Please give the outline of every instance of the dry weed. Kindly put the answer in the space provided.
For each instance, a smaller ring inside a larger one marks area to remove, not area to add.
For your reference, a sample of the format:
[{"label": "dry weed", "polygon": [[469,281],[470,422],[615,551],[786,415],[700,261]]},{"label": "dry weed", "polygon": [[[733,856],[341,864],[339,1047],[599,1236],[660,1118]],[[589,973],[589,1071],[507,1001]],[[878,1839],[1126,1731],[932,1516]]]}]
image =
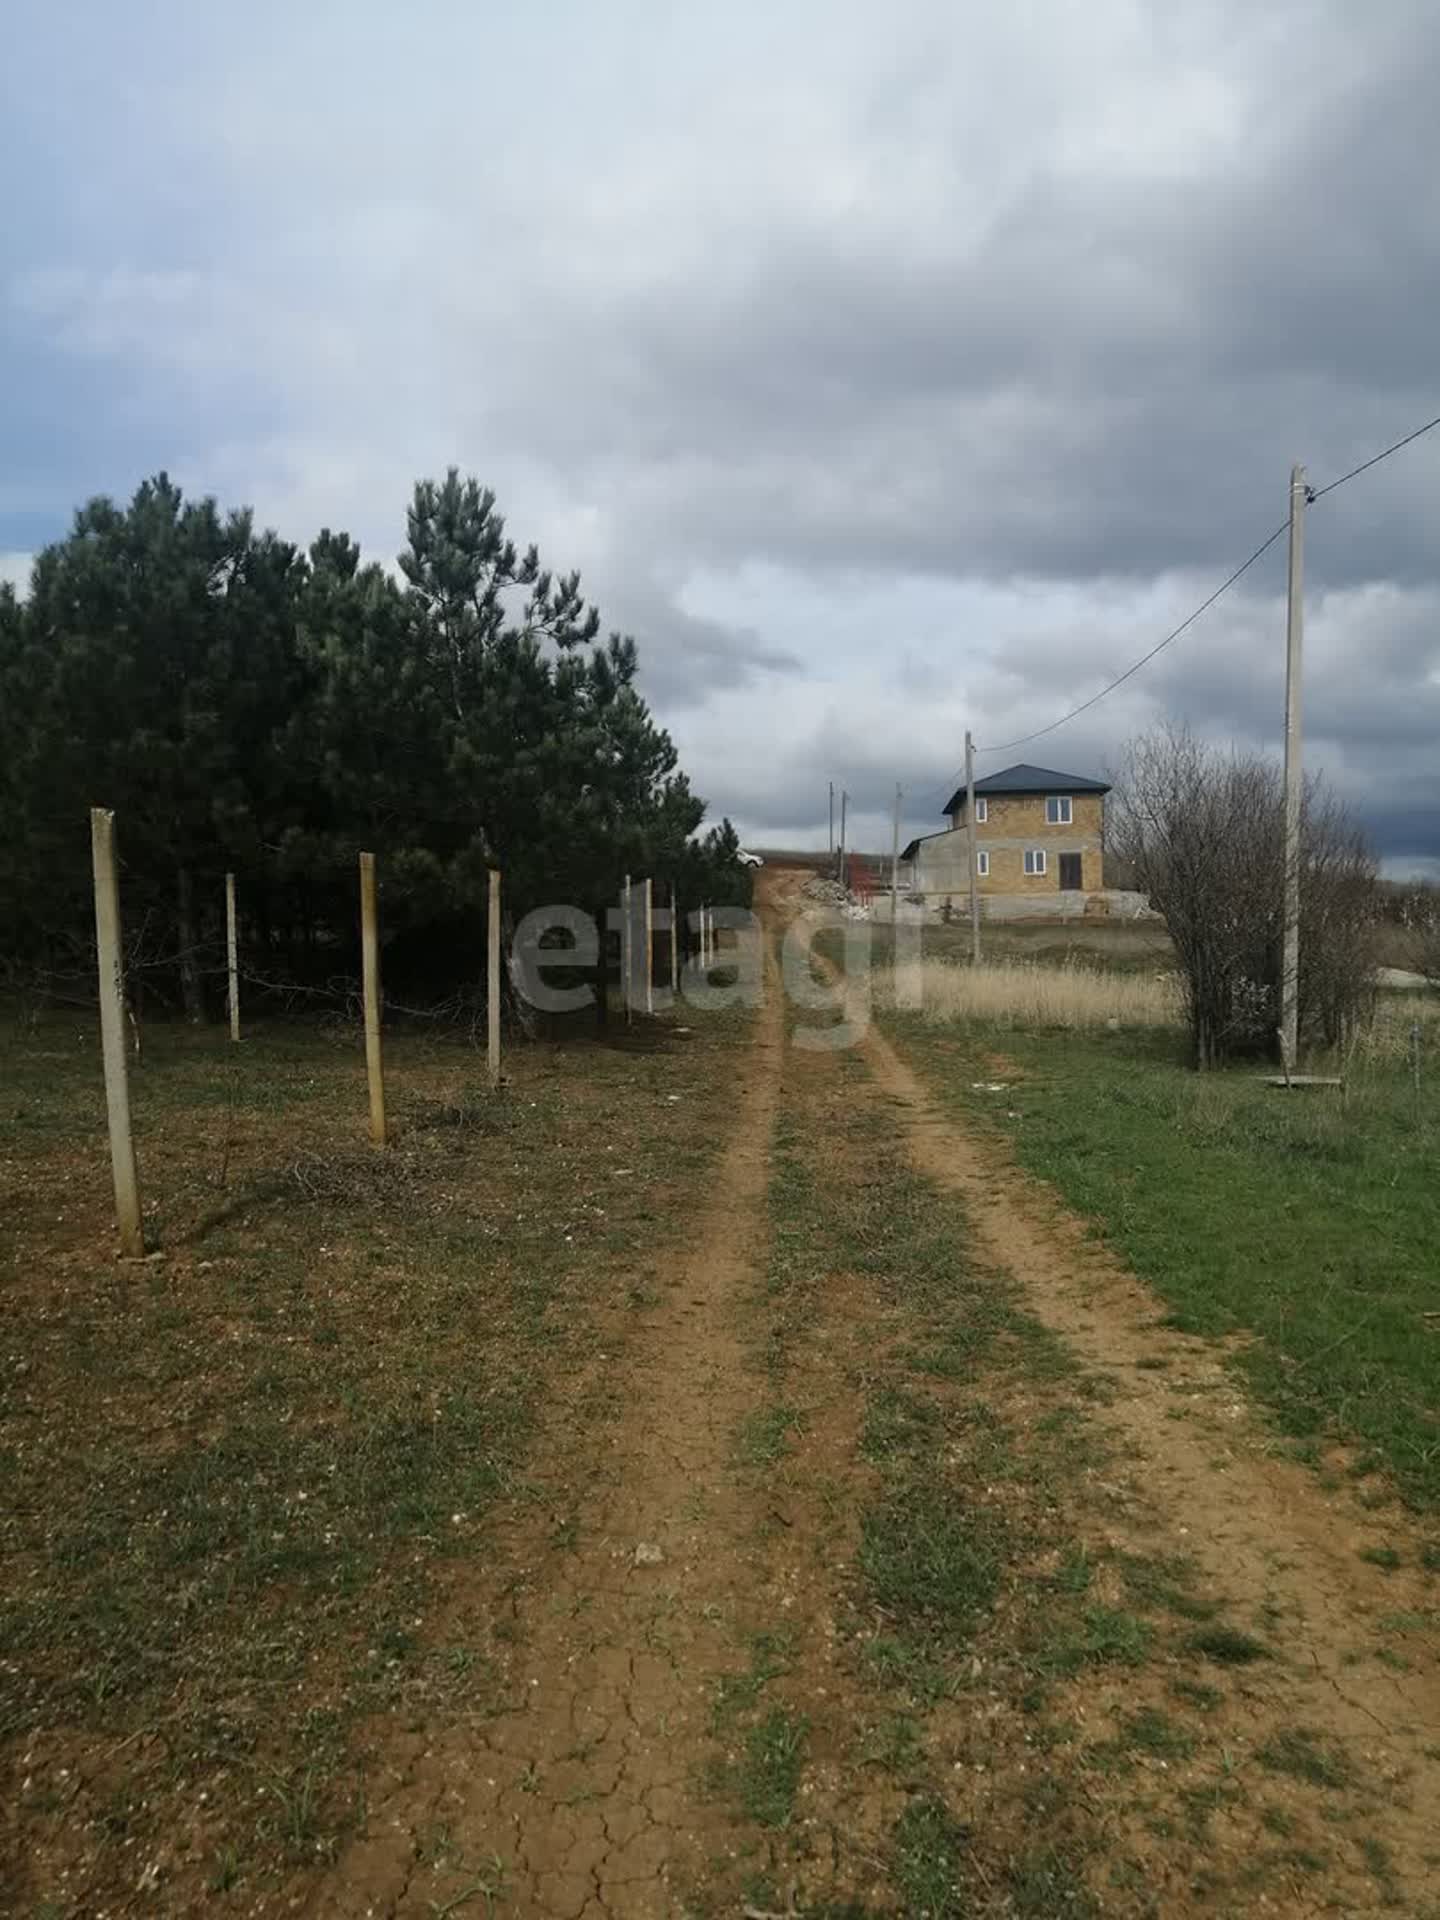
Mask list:
[{"label": "dry weed", "polygon": [[895,980],[885,983],[884,998],[902,1005],[922,1004],[926,1018],[935,1021],[971,1021],[1023,1027],[1096,1028],[1110,1026],[1170,1026],[1182,1023],[1183,1010],[1179,980],[1171,973],[1139,974],[1108,972],[1073,964],[1057,966],[1017,963],[974,966],[931,959],[902,965]]}]

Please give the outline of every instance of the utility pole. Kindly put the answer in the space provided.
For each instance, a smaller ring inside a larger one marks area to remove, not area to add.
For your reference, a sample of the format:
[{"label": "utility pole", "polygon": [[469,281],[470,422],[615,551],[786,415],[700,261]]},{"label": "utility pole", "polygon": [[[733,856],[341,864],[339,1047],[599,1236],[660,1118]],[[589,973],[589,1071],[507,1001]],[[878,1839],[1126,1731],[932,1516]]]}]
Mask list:
[{"label": "utility pole", "polygon": [[842,790],[841,799],[840,825],[837,876],[839,882],[842,887],[846,884],[845,858],[846,821],[848,793]]},{"label": "utility pole", "polygon": [[1284,778],[1284,882],[1280,1044],[1283,1068],[1287,1076],[1295,1069],[1298,1047],[1298,1010],[1301,836],[1303,777],[1301,709],[1303,628],[1303,557],[1304,511],[1309,495],[1303,465],[1293,466],[1290,487]]},{"label": "utility pole", "polygon": [[895,931],[898,925],[898,873],[900,820],[902,796],[901,783],[896,783],[892,828],[891,922],[892,926],[892,956],[894,951]]},{"label": "utility pole", "polygon": [[829,862],[833,875],[835,868],[835,855],[836,851],[835,834],[835,792],[833,779],[829,784]]},{"label": "utility pole", "polygon": [[972,964],[979,965],[981,957],[981,931],[976,807],[974,777],[974,749],[972,733],[967,729],[965,736],[966,803],[972,957]]}]

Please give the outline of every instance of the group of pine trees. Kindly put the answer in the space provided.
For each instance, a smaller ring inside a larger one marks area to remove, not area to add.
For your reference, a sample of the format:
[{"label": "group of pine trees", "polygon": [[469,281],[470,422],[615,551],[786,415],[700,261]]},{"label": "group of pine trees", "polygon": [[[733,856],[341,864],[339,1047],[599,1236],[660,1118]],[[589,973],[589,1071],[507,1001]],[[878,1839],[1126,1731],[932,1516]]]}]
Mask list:
[{"label": "group of pine trees", "polygon": [[557,577],[510,541],[492,492],[454,472],[415,488],[398,578],[327,528],[305,552],[209,500],[186,500],[164,474],[142,485],[127,508],[99,498],[78,511],[70,535],[39,554],[26,599],[0,588],[0,965],[25,978],[82,977],[91,937],[88,808],[115,809],[133,979],[146,999],[200,1016],[219,996],[224,873],[236,873],[248,965],[279,980],[316,981],[350,971],[356,948],[356,852],[371,849],[380,863],[389,980],[438,997],[477,976],[489,866],[503,869],[507,920],[557,901],[600,915],[616,904],[625,873],[655,876],[659,900],[673,883],[684,905],[749,898],[729,822],[697,838],[704,811],[638,690],[634,641],[602,630],[575,574]]}]

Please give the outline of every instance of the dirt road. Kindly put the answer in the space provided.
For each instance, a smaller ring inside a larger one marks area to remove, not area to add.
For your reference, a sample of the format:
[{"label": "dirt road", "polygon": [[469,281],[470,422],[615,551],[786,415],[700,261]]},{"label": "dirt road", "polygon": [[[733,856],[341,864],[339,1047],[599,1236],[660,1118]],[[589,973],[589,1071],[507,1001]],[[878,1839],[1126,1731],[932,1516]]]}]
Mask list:
[{"label": "dirt road", "polygon": [[581,1415],[554,1430],[547,1456],[454,1603],[448,1637],[471,1640],[494,1679],[483,1709],[376,1727],[366,1826],[306,1907],[319,1916],[497,1913],[588,1920],[712,1914],[1421,1913],[1440,1851],[1440,1702],[1434,1581],[1358,1560],[1363,1518],[1348,1497],[1273,1459],[1216,1346],[1162,1329],[1153,1301],[1003,1155],[947,1117],[882,1034],[838,1055],[788,1047],[772,944],[798,907],[798,876],[770,873],[763,891],[770,990],[738,1085],[711,1093],[734,1104],[733,1138],[713,1186],[697,1195],[688,1253],[630,1338],[593,1354]]}]

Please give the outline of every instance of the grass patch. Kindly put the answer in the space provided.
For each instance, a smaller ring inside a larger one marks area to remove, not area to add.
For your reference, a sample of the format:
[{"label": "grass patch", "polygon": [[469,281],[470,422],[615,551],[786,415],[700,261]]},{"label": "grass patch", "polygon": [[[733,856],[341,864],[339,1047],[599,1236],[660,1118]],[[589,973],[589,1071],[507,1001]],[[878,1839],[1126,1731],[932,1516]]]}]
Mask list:
[{"label": "grass patch", "polygon": [[[364,1144],[364,1075],[353,1031],[255,1022],[239,1050],[219,1031],[150,1026],[131,1084],[154,1263],[116,1265],[97,1040],[90,1021],[47,1015],[31,1030],[0,1029],[0,1163],[17,1175],[0,1204],[16,1254],[8,1344],[15,1361],[0,1398],[0,1548],[17,1578],[0,1593],[0,1740],[26,1742],[45,1729],[47,1768],[68,1768],[64,1803],[38,1790],[15,1814],[19,1854],[69,1866],[72,1904],[96,1912],[134,1898],[133,1864],[194,1819],[194,1782],[207,1786],[204,1850],[177,1862],[165,1896],[179,1910],[208,1883],[258,1901],[279,1871],[326,1860],[363,1812],[363,1783],[349,1743],[356,1716],[390,1712],[419,1693],[442,1710],[493,1710],[496,1671],[483,1644],[434,1650],[421,1625],[456,1556],[473,1554],[496,1499],[518,1494],[538,1411],[558,1363],[580,1354],[602,1311],[628,1321],[635,1248],[714,1157],[725,1123],[713,1102],[676,1098],[713,1078],[747,1031],[741,1019],[706,1020],[685,1048],[515,1048],[507,1094],[491,1095],[467,1038],[392,1032],[386,1043],[394,1142],[382,1156]],[[124,1846],[94,1848],[85,1834],[123,1827]]]},{"label": "grass patch", "polygon": [[964,1920],[971,1907],[965,1889],[970,1843],[970,1833],[938,1798],[928,1796],[911,1801],[897,1823],[892,1836],[892,1870],[895,1883],[904,1900],[904,1913],[929,1920]]},{"label": "grass patch", "polygon": [[743,1673],[723,1675],[717,1685],[714,1718],[717,1729],[732,1724],[736,1716],[754,1710],[769,1683],[789,1671],[793,1655],[793,1636],[787,1629],[761,1631],[750,1636],[750,1665]]},{"label": "grass patch", "polygon": [[870,1640],[864,1645],[864,1663],[872,1683],[879,1689],[898,1693],[919,1706],[927,1709],[953,1696],[955,1689],[953,1667],[933,1646],[927,1638],[887,1632]]},{"label": "grass patch", "polygon": [[1302,1728],[1291,1728],[1278,1731],[1256,1750],[1256,1759],[1271,1772],[1282,1773],[1311,1785],[1331,1789],[1342,1789],[1352,1784],[1352,1771],[1344,1754],[1312,1731]]},{"label": "grass patch", "polygon": [[[1165,1299],[1173,1325],[1193,1334],[1252,1334],[1233,1361],[1284,1433],[1303,1442],[1339,1437],[1360,1443],[1417,1508],[1440,1504],[1440,1458],[1434,1409],[1440,1402],[1440,1341],[1421,1335],[1433,1298],[1434,1247],[1440,1243],[1440,1184],[1432,1177],[1440,1134],[1440,1079],[1430,1076],[1417,1101],[1402,1059],[1381,1047],[1348,1063],[1345,1093],[1286,1098],[1249,1069],[1197,1075],[1182,1063],[1179,1033],[1035,1031],[1020,1024],[947,1031],[911,1014],[885,1017],[941,1098],[1010,1133],[1023,1165],[1054,1183],[1070,1204],[1100,1222],[1117,1250]],[[1008,1102],[970,1090],[983,1071],[974,1063],[988,1035],[1014,1060],[1020,1077]]]},{"label": "grass patch", "polygon": [[1188,1637],[1187,1644],[1190,1650],[1217,1664],[1224,1665],[1246,1665],[1270,1657],[1270,1650],[1264,1643],[1244,1631],[1225,1625],[1206,1626]]},{"label": "grass patch", "polygon": [[901,1387],[888,1384],[873,1394],[868,1403],[861,1438],[862,1452],[875,1463],[888,1463],[899,1457],[911,1457],[923,1446],[934,1445],[940,1422],[939,1410],[935,1403]]},{"label": "grass patch", "polygon": [[1120,1739],[1123,1745],[1134,1751],[1169,1760],[1188,1758],[1194,1751],[1194,1739],[1179,1728],[1161,1710],[1146,1707],[1121,1722]]},{"label": "grass patch", "polygon": [[1170,1681],[1170,1691],[1179,1699],[1203,1712],[1213,1712],[1224,1703],[1225,1696],[1222,1690],[1210,1685],[1181,1677]]},{"label": "grass patch", "polygon": [[788,1450],[788,1436],[799,1427],[799,1416],[793,1408],[771,1404],[748,1415],[742,1424],[736,1450],[739,1464],[749,1467],[767,1467],[775,1464]]},{"label": "grass patch", "polygon": [[993,1525],[967,1513],[941,1490],[911,1482],[872,1508],[863,1517],[859,1564],[876,1601],[897,1623],[917,1622],[945,1628],[950,1635],[963,1634],[990,1605],[996,1590],[999,1571]]},{"label": "grass patch", "polygon": [[789,1824],[802,1771],[807,1725],[806,1719],[777,1704],[746,1732],[743,1760],[739,1764],[736,1780],[737,1794],[745,1815],[764,1828],[779,1829]]},{"label": "grass patch", "polygon": [[862,1739],[860,1749],[861,1758],[866,1764],[878,1766],[887,1771],[905,1774],[912,1770],[921,1756],[921,1729],[918,1721],[911,1713],[895,1712],[887,1715],[867,1730]]},{"label": "grass patch", "polygon": [[1121,1554],[1118,1561],[1127,1594],[1137,1603],[1150,1608],[1161,1608],[1181,1618],[1199,1622],[1211,1620],[1219,1608],[1216,1603],[1202,1599],[1190,1590],[1197,1573],[1192,1562],[1178,1557],[1161,1558]]},{"label": "grass patch", "polygon": [[1128,1610],[1101,1605],[1088,1605],[1082,1609],[1078,1620],[1061,1619],[1052,1635],[1043,1642],[1038,1663],[1042,1670],[1057,1674],[1073,1674],[1085,1666],[1112,1664],[1137,1667],[1148,1657],[1154,1632],[1149,1623]]},{"label": "grass patch", "polygon": [[1360,1559],[1387,1572],[1397,1571],[1403,1564],[1402,1556],[1395,1548],[1387,1546],[1380,1546],[1362,1549],[1359,1554]]}]

